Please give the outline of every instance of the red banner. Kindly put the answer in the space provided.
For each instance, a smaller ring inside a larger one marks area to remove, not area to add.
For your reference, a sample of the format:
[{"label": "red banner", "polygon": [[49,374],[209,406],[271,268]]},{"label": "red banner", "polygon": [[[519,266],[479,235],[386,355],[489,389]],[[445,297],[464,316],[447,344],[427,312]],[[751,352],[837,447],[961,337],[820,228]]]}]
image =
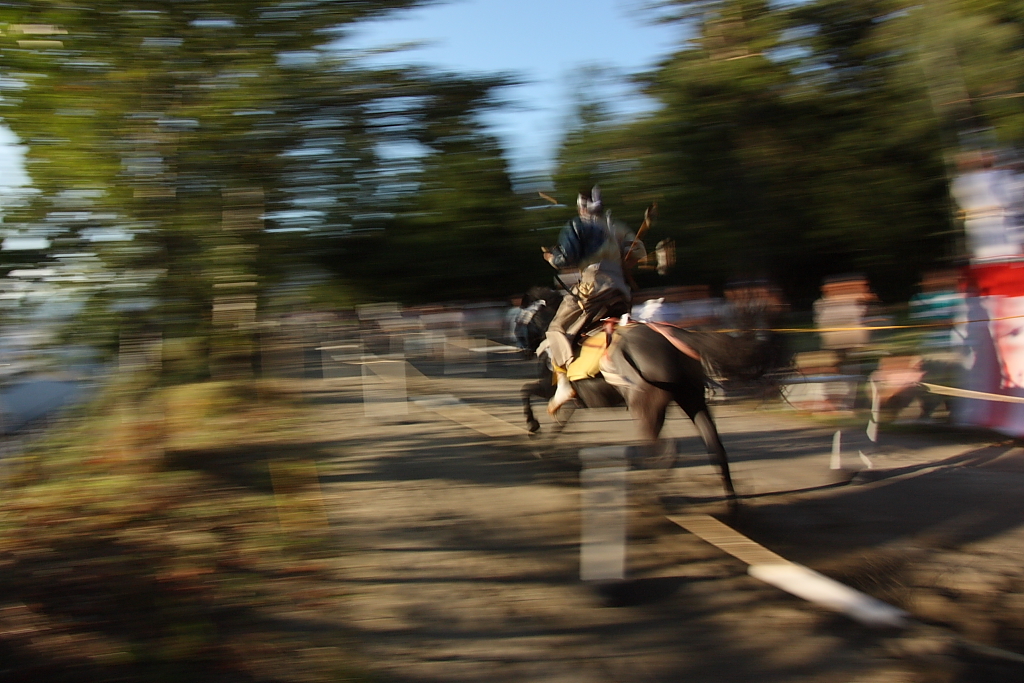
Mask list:
[{"label": "red banner", "polygon": [[[1024,397],[1024,259],[1008,259],[1004,261],[972,265],[968,268],[966,325],[962,326],[964,341],[970,351],[965,363],[964,388],[998,395]],[[995,400],[961,399],[958,405],[958,423],[988,427],[1015,436],[1024,436],[1024,405],[1002,402]]]}]

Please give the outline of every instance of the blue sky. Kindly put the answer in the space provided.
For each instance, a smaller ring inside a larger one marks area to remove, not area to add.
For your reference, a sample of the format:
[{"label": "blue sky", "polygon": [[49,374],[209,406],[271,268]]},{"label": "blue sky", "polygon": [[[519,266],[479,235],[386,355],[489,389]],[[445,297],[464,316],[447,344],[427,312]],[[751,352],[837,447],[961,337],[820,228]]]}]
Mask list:
[{"label": "blue sky", "polygon": [[[571,110],[572,94],[582,67],[599,66],[622,76],[649,68],[678,44],[682,29],[676,25],[651,25],[652,13],[643,11],[644,0],[456,0],[398,14],[395,19],[367,23],[342,45],[351,48],[369,48],[409,42],[425,42],[425,46],[381,59],[389,63],[425,64],[459,72],[511,72],[526,83],[504,92],[511,105],[509,111],[496,114],[487,120],[505,144],[514,167],[517,171],[546,170]],[[634,94],[606,82],[601,91],[615,96],[623,111],[635,111],[646,106]]]},{"label": "blue sky", "polygon": [[[514,171],[547,171],[571,108],[572,94],[580,82],[578,76],[582,67],[595,66],[606,68],[609,80],[595,87],[612,96],[622,111],[638,111],[646,105],[634,94],[615,84],[615,78],[647,69],[678,44],[682,29],[678,26],[651,25],[651,13],[643,11],[645,0],[453,0],[397,14],[395,18],[363,24],[342,45],[347,48],[366,49],[405,43],[424,43],[421,47],[376,58],[387,63],[422,64],[464,73],[510,72],[525,83],[504,92],[509,104],[507,110],[493,115],[487,121],[506,146]],[[0,210],[3,188],[25,184],[26,179],[12,133],[0,125]]]},{"label": "blue sky", "polygon": [[11,131],[4,126],[0,126],[0,211],[3,207],[3,200],[2,195],[4,188],[21,186],[27,183],[28,179],[25,173],[23,163],[23,151],[16,146],[17,138]]}]

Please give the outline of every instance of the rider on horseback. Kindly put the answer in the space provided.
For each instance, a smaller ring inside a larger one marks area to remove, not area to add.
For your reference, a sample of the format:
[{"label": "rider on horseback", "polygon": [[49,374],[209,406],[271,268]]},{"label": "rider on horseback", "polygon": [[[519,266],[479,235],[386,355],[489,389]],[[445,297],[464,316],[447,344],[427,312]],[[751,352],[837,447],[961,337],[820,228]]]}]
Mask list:
[{"label": "rider on horseback", "polygon": [[565,372],[574,356],[573,347],[577,338],[604,318],[622,316],[630,311],[632,292],[626,275],[636,262],[646,256],[646,249],[623,225],[612,221],[610,212],[604,213],[598,186],[590,191],[581,192],[578,197],[579,216],[571,220],[561,231],[557,245],[551,248],[542,248],[545,260],[557,269],[578,269],[581,278],[564,297],[547,331],[548,351],[557,381],[556,392],[549,402],[548,411],[552,414],[576,394]]}]

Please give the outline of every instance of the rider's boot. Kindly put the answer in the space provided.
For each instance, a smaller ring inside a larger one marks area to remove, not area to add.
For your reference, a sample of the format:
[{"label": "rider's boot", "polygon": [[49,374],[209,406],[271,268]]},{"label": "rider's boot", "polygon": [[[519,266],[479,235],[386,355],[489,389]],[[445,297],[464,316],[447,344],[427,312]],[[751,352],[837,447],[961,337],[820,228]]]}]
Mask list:
[{"label": "rider's boot", "polygon": [[576,394],[564,370],[560,368],[556,368],[555,373],[557,380],[557,384],[554,396],[548,401],[548,413],[553,416],[563,404],[575,398]]}]

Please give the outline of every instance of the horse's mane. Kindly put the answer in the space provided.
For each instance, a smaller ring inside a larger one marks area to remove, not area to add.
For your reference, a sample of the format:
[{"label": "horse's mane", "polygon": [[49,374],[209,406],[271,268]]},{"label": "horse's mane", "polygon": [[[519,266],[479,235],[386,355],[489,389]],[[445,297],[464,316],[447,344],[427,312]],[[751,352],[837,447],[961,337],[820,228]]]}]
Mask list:
[{"label": "horse's mane", "polygon": [[523,332],[526,350],[533,353],[544,339],[546,330],[563,298],[562,294],[550,288],[544,287],[534,287],[526,292],[520,305],[524,309],[538,302],[543,302],[542,307],[534,315],[528,324],[516,327]]},{"label": "horse's mane", "polygon": [[564,295],[549,287],[542,287],[536,286],[528,290],[524,296],[521,305],[524,308],[538,300],[543,300],[549,306],[556,308]]}]

